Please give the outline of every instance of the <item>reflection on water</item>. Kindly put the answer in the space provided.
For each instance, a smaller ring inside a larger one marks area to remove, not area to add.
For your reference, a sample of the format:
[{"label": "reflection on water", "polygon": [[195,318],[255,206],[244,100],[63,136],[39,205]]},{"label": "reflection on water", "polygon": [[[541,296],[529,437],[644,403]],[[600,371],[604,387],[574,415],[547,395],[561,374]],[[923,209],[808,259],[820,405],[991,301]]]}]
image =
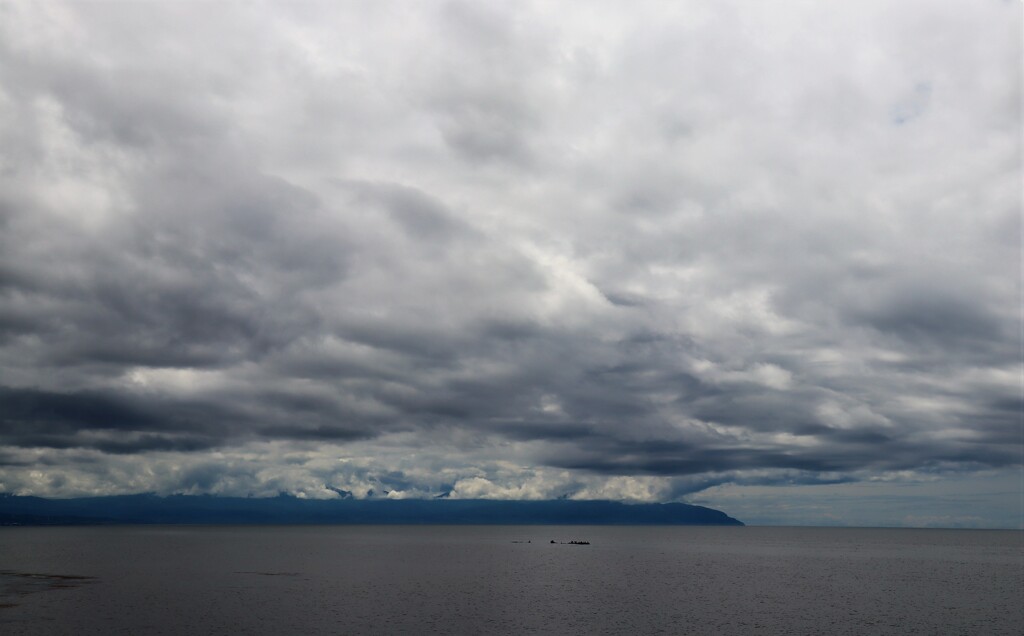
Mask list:
[{"label": "reflection on water", "polygon": [[73,588],[94,580],[94,577],[62,574],[47,574],[4,570],[0,570],[0,608],[15,607],[23,596],[39,592]]}]

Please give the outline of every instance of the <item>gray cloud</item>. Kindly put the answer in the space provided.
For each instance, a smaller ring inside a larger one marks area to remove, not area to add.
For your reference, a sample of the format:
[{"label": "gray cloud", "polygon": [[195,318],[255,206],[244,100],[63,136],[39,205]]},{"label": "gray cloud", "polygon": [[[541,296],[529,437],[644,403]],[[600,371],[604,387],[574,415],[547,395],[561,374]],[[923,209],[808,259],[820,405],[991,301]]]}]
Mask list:
[{"label": "gray cloud", "polygon": [[452,2],[446,4],[382,3],[360,8],[315,4],[190,7],[173,3],[4,5],[0,18],[0,490],[46,495],[141,491],[335,495],[548,497],[681,498],[708,489],[929,479],[1013,469],[1020,464],[1019,325],[1019,52],[1014,2],[943,8],[930,3],[774,10],[737,4],[566,8]]}]

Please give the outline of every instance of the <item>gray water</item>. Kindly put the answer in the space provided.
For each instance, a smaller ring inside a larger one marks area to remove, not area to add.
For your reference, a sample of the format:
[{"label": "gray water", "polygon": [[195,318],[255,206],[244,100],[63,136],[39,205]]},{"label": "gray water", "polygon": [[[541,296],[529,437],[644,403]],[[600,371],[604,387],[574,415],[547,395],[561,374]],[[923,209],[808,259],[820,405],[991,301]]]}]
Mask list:
[{"label": "gray water", "polygon": [[[1021,531],[715,527],[380,526],[228,527],[137,527],[0,528],[0,634],[424,634],[1020,634],[1024,625],[1024,554]],[[550,544],[555,541],[588,540],[590,545]]]}]

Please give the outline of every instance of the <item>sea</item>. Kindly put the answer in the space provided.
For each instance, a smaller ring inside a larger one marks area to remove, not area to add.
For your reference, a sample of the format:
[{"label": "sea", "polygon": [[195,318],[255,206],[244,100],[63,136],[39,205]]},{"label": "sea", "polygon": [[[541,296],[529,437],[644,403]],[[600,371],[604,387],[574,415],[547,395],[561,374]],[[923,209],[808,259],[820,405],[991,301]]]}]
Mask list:
[{"label": "sea", "polygon": [[504,526],[141,526],[0,528],[0,634],[589,634],[939,634],[1020,635],[1024,630],[1024,532],[1013,530],[946,530],[757,527]]}]

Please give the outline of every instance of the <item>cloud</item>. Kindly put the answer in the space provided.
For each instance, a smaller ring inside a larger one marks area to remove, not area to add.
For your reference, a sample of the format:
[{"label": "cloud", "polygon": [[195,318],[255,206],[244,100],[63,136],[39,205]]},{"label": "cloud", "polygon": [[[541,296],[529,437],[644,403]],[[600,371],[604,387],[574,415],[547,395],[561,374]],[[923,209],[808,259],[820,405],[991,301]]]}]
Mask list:
[{"label": "cloud", "polygon": [[453,2],[342,7],[326,3],[235,6],[15,4],[0,10],[0,489],[44,495],[140,491],[335,495],[424,496],[679,498],[722,484],[846,483],[879,475],[1014,469],[1019,463],[1019,248],[1019,37],[1014,3],[983,3],[958,11],[928,3],[770,9],[745,3],[566,7]]}]

